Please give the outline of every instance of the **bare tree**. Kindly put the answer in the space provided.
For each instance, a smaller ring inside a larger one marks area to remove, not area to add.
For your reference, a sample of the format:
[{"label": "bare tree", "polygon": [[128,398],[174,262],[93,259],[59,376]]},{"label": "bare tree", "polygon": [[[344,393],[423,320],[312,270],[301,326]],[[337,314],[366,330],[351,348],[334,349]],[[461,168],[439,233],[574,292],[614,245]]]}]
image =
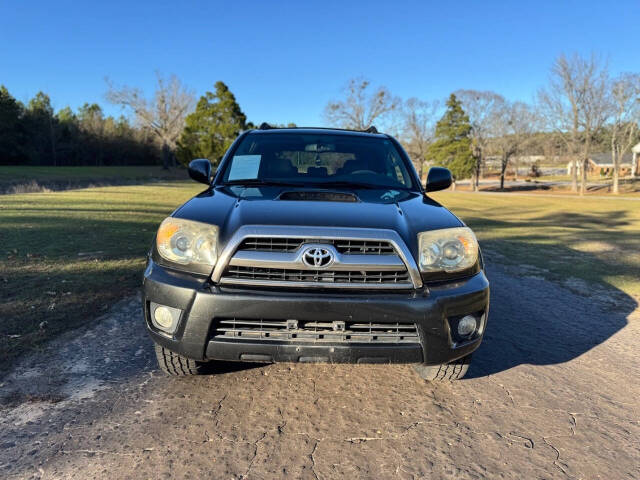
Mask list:
[{"label": "bare tree", "polygon": [[168,168],[170,159],[175,157],[174,153],[177,141],[183,129],[185,116],[193,107],[195,100],[193,92],[183,85],[175,75],[165,78],[158,73],[155,93],[152,99],[147,99],[139,88],[126,86],[116,87],[107,79],[108,89],[106,97],[109,102],[122,106],[131,110],[140,126],[149,129],[154,135],[162,146],[164,168]]},{"label": "bare tree", "polygon": [[614,110],[611,126],[611,147],[613,168],[613,182],[612,189],[615,194],[619,193],[619,183],[620,163],[623,156],[627,153],[637,140],[640,117],[640,75],[627,73],[621,75],[612,82],[611,94]]},{"label": "bare tree", "polygon": [[417,164],[418,168],[419,178],[422,180],[425,170],[427,159],[427,154],[429,145],[433,140],[437,115],[440,105],[439,101],[422,101],[415,98],[410,98],[404,104],[402,108],[402,136],[410,156]]},{"label": "bare tree", "polygon": [[493,118],[499,111],[505,107],[505,98],[494,92],[488,91],[466,90],[459,90],[454,92],[456,96],[462,103],[464,111],[468,114],[472,128],[471,136],[472,140],[472,150],[474,158],[476,162],[475,172],[472,180],[473,190],[477,192],[479,184],[479,180],[484,163],[484,159]]},{"label": "bare tree", "polygon": [[514,155],[522,153],[534,130],[535,126],[535,121],[532,109],[526,104],[522,102],[506,102],[499,108],[491,118],[489,130],[491,137],[490,148],[501,157],[500,189],[504,189],[505,174],[510,161]]},{"label": "bare tree", "polygon": [[572,191],[577,192],[578,170],[582,171],[580,193],[584,194],[586,187],[586,176],[593,137],[603,126],[612,110],[608,95],[608,69],[594,54],[588,60],[575,54],[569,59],[564,54],[557,58],[552,67],[550,83],[547,89],[541,90],[538,95],[539,112],[546,118],[547,127],[561,135],[573,160],[572,177]]},{"label": "bare tree", "polygon": [[345,128],[364,130],[371,126],[377,121],[383,120],[388,114],[398,109],[400,105],[400,100],[392,95],[386,87],[379,87],[371,92],[370,87],[370,82],[363,78],[355,78],[350,80],[345,90],[345,99],[331,101],[325,106],[324,115],[328,123]]},{"label": "bare tree", "polygon": [[610,93],[610,80],[608,70],[605,66],[599,66],[598,62],[593,59],[586,64],[587,68],[585,78],[589,79],[584,91],[583,116],[582,127],[584,138],[582,153],[582,161],[580,191],[580,195],[584,195],[586,191],[588,164],[594,138],[603,128],[613,113],[613,105]]}]

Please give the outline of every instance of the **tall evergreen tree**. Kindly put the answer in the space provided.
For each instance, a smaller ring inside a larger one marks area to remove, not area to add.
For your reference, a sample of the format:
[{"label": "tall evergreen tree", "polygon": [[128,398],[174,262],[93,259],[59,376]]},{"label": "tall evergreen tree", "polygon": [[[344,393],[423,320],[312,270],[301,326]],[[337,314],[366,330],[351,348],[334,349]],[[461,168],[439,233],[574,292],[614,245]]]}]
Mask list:
[{"label": "tall evergreen tree", "polygon": [[429,155],[434,164],[449,168],[456,179],[470,178],[474,171],[475,162],[472,154],[470,133],[472,129],[469,118],[462,108],[461,103],[453,93],[446,102],[447,108],[443,116],[437,123],[435,133],[435,140],[430,147]]},{"label": "tall evergreen tree", "polygon": [[40,91],[28,102],[24,117],[29,139],[29,149],[31,161],[38,165],[57,164],[56,135],[56,121],[51,103],[50,97],[46,94]]},{"label": "tall evergreen tree", "polygon": [[94,103],[92,104],[86,103],[78,109],[77,117],[83,140],[81,150],[88,161],[97,166],[102,166],[105,162],[105,154],[107,153],[100,148],[101,144],[106,142],[107,138],[105,134],[105,120],[103,112],[100,106]]},{"label": "tall evergreen tree", "polygon": [[57,112],[55,116],[57,127],[57,138],[56,145],[59,156],[59,165],[80,165],[85,158],[80,155],[81,148],[84,143],[79,138],[80,134],[77,116],[68,105]]},{"label": "tall evergreen tree", "polygon": [[183,163],[187,163],[195,158],[207,158],[216,165],[233,141],[242,130],[247,128],[246,117],[229,88],[223,82],[219,81],[215,83],[215,92],[206,92],[198,101],[195,112],[187,116],[185,122],[185,128],[179,140],[177,154],[179,160]]},{"label": "tall evergreen tree", "polygon": [[22,104],[15,100],[15,98],[10,94],[5,86],[0,85],[0,163],[9,164],[23,163],[25,160],[24,144],[25,134],[21,119],[23,112]]}]

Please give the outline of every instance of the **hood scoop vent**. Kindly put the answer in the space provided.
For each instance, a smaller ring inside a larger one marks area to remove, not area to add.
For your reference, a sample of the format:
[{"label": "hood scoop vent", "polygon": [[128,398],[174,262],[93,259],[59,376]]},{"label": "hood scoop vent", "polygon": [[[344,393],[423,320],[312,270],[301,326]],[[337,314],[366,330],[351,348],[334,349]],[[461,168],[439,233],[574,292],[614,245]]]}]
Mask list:
[{"label": "hood scoop vent", "polygon": [[284,192],[279,196],[279,200],[306,201],[319,201],[357,203],[359,199],[354,194],[341,192],[327,191],[308,191],[290,191]]}]

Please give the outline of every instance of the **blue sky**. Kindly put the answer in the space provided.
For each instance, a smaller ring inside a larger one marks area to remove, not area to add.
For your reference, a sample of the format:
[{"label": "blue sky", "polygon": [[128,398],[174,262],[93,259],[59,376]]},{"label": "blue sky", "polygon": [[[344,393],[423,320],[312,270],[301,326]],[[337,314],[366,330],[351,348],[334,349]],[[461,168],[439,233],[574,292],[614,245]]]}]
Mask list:
[{"label": "blue sky", "polygon": [[152,93],[156,71],[176,74],[199,95],[213,88],[214,81],[223,80],[234,93],[250,121],[294,122],[300,125],[323,125],[322,110],[327,101],[338,96],[350,77],[365,76],[375,84],[386,85],[396,96],[429,99],[443,98],[457,88],[491,89],[511,99],[531,100],[536,90],[546,82],[551,62],[561,52],[598,53],[607,58],[612,72],[640,71],[640,1],[577,1],[495,2],[491,1],[419,2],[270,2],[258,1],[228,2],[146,1],[70,2],[18,1],[0,0],[0,80],[19,100],[26,101],[39,90],[49,93],[56,109],[69,105],[74,109],[85,102],[99,102],[108,113],[120,113],[118,108],[105,104],[105,76],[120,84],[128,84]]}]

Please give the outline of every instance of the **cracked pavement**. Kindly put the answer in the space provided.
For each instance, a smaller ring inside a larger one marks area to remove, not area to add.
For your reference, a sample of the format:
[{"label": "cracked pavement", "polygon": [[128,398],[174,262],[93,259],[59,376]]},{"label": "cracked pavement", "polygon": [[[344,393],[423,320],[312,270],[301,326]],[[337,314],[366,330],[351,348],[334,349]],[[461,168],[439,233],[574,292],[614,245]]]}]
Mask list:
[{"label": "cracked pavement", "polygon": [[50,343],[44,350],[25,359],[0,382],[0,477],[9,479],[164,478],[261,479],[284,478],[320,479],[341,478],[470,478],[640,479],[640,364],[636,358],[640,340],[640,317],[634,300],[615,290],[605,303],[597,296],[579,295],[559,285],[494,264],[487,272],[493,287],[489,325],[482,347],[476,352],[467,380],[427,384],[406,365],[219,364],[216,375],[185,379],[165,377],[156,368],[151,343],[145,333],[137,297],[125,299],[92,326],[68,334]]}]

